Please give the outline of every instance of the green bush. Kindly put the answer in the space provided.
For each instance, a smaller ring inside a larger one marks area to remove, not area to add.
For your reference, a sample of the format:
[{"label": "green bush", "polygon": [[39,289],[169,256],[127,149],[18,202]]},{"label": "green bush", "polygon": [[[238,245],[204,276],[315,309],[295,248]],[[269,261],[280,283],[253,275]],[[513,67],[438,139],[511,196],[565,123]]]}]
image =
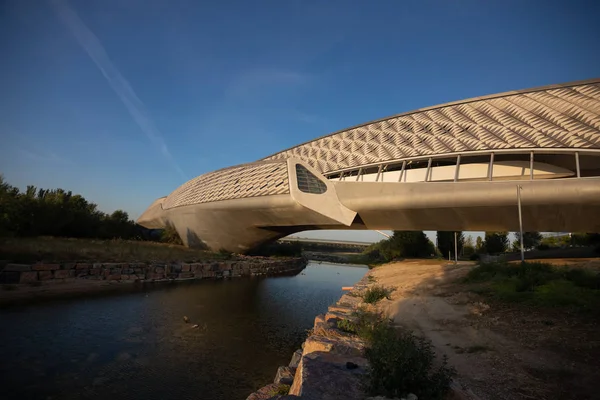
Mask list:
[{"label": "green bush", "polygon": [[358,329],[357,325],[353,322],[347,319],[337,320],[337,328],[341,331],[347,333],[355,334],[358,333]]},{"label": "green bush", "polygon": [[290,389],[290,385],[282,384],[280,384],[269,393],[270,396],[285,395],[287,395],[288,394]]},{"label": "green bush", "polygon": [[544,263],[525,262],[520,264],[492,263],[484,264],[471,270],[463,281],[467,283],[487,284],[489,290],[479,287],[478,292],[490,295],[498,300],[512,302],[527,302],[533,305],[548,307],[570,306],[585,310],[600,310],[600,274],[586,269],[579,268],[559,267]]},{"label": "green bush", "polygon": [[372,327],[365,355],[370,364],[365,384],[367,393],[373,396],[383,395],[390,398],[398,398],[405,397],[410,393],[416,394],[419,399],[444,399],[449,390],[451,381],[455,373],[454,369],[448,366],[446,356],[442,360],[441,365],[434,367],[435,355],[431,343],[425,339],[418,337],[407,331],[397,330],[388,322],[381,320]]},{"label": "green bush", "polygon": [[379,285],[375,285],[367,289],[366,289],[362,296],[364,302],[370,304],[374,304],[385,298],[389,300],[392,290]]}]

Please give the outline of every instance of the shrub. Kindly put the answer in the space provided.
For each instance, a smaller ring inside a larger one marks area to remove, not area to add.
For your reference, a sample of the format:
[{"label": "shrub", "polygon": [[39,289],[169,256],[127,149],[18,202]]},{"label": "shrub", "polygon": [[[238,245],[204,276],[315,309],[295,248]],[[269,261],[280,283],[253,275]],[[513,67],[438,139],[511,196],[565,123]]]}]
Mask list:
[{"label": "shrub", "polygon": [[[493,263],[485,264],[471,270],[467,275],[464,281],[468,283],[487,283],[487,294],[501,301],[516,302],[527,302],[533,305],[548,307],[565,306],[572,306],[584,310],[600,310],[600,274],[590,270],[578,268],[558,267],[549,264],[525,262],[520,264]],[[485,289],[480,287],[479,292],[486,293]]]},{"label": "shrub", "polygon": [[368,372],[366,382],[366,391],[373,396],[382,395],[392,398],[406,397],[410,393],[416,394],[419,399],[443,399],[449,390],[452,378],[455,373],[454,369],[448,366],[446,357],[443,358],[440,367],[434,367],[435,355],[431,343],[424,338],[420,338],[407,331],[402,330],[398,331],[388,322],[381,321],[373,326],[365,354],[370,366]]},{"label": "shrub", "polygon": [[290,389],[290,385],[282,384],[280,384],[269,393],[270,396],[285,395],[287,395],[288,394]]},{"label": "shrub", "polygon": [[354,334],[358,333],[357,325],[353,322],[347,319],[337,320],[337,328],[341,331],[346,333],[350,333]]},{"label": "shrub", "polygon": [[389,300],[392,290],[379,285],[375,285],[367,289],[366,289],[362,296],[364,302],[370,304],[375,304],[381,300],[385,298]]}]

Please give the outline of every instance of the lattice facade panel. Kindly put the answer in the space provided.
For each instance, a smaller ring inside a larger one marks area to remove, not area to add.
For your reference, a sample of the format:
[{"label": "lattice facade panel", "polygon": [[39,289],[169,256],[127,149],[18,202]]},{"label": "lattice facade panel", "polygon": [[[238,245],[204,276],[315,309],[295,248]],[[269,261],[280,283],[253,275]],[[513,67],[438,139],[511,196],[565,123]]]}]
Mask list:
[{"label": "lattice facade panel", "polygon": [[517,92],[477,99],[406,114],[375,122],[326,136],[265,158],[265,160],[275,160],[295,157],[303,160],[323,173],[411,157],[483,150],[530,148],[591,148],[600,149],[600,82]]},{"label": "lattice facade panel", "polygon": [[182,206],[218,201],[289,193],[289,186],[287,161],[276,161],[274,162],[263,162],[248,164],[227,168],[201,175],[185,183],[169,195],[163,204],[163,209],[167,209]]}]

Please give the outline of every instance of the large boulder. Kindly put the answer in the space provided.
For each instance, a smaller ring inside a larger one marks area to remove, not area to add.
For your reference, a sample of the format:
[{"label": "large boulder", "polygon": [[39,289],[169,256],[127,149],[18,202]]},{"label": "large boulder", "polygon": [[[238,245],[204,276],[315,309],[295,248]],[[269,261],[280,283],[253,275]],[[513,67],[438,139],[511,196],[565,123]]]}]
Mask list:
[{"label": "large boulder", "polygon": [[313,335],[307,338],[304,344],[303,355],[306,355],[315,352],[330,352],[335,354],[359,357],[364,354],[365,344],[361,339],[355,336],[345,336],[336,331],[332,331],[331,336],[320,335]]},{"label": "large boulder", "polygon": [[[336,400],[340,399],[351,400],[363,400],[365,396],[361,386],[361,378],[366,372],[367,363],[364,358],[321,352],[314,352],[303,356],[299,366],[289,394],[294,395],[306,400]],[[352,368],[347,367],[352,364]]]},{"label": "large boulder", "polygon": [[290,362],[288,366],[291,368],[295,369],[299,367],[298,366],[302,357],[303,351],[302,349],[297,349],[299,350],[295,351]]},{"label": "large boulder", "polygon": [[279,384],[290,385],[293,383],[295,371],[291,369],[293,368],[288,367],[280,366],[277,371],[276,378],[275,376],[274,382],[275,384]]}]

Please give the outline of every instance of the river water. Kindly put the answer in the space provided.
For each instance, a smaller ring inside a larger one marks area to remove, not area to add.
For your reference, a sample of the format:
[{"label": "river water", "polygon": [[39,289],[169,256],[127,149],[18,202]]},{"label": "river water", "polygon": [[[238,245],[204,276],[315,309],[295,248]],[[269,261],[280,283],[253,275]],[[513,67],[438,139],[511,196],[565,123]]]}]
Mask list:
[{"label": "river water", "polygon": [[[317,314],[322,313],[342,295],[341,287],[352,285],[366,273],[366,268],[311,263],[299,275],[262,278],[239,278],[231,280],[184,282],[142,288],[126,293],[54,301],[0,309],[0,399],[103,399],[118,400],[141,399],[243,399],[253,391],[272,381],[279,365],[287,365],[293,352],[300,347]],[[184,323],[183,316],[188,316],[190,324]]]}]

